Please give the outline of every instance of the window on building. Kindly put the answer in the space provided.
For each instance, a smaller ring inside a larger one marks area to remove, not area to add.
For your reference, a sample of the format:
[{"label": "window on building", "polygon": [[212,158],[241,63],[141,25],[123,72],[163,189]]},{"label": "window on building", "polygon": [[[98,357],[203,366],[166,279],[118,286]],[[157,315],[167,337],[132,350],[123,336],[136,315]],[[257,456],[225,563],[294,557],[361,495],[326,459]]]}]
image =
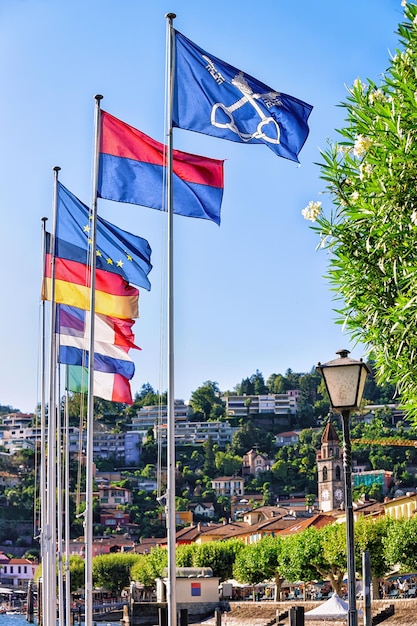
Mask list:
[{"label": "window on building", "polygon": [[328,470],[326,466],[324,466],[323,469],[323,481],[327,481],[328,479]]}]

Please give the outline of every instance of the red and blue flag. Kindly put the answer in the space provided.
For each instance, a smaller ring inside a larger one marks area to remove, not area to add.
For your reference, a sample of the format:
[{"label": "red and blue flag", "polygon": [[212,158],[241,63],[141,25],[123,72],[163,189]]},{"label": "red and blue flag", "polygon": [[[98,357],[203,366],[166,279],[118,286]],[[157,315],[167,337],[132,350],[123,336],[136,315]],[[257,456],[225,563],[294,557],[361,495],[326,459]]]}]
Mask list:
[{"label": "red and blue flag", "polygon": [[[104,111],[101,112],[98,187],[98,197],[110,200],[144,206],[159,210],[165,210],[164,181],[166,177],[167,155],[167,147]],[[173,187],[174,213],[190,217],[209,219],[220,225],[220,212],[224,186],[223,161],[173,150]]]}]

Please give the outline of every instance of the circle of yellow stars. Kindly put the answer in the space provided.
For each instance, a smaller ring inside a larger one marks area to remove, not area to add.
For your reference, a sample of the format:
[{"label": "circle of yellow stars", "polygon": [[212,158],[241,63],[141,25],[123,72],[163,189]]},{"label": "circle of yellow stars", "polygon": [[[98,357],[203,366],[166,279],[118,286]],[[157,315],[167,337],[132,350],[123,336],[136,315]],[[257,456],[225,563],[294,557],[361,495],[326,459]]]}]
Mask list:
[{"label": "circle of yellow stars", "polygon": [[[122,268],[125,262],[121,259],[115,262],[111,257],[106,257],[106,263],[109,265],[114,265],[114,264],[118,267]],[[83,232],[87,233],[87,238],[88,244],[92,245],[92,239],[88,236],[91,230],[91,226],[88,224],[83,227]],[[126,251],[123,252],[126,254],[126,260],[132,262],[133,262],[133,257]],[[101,251],[97,249],[96,254],[97,257],[102,257],[103,255]],[[92,216],[89,216],[89,220],[93,220]]]}]

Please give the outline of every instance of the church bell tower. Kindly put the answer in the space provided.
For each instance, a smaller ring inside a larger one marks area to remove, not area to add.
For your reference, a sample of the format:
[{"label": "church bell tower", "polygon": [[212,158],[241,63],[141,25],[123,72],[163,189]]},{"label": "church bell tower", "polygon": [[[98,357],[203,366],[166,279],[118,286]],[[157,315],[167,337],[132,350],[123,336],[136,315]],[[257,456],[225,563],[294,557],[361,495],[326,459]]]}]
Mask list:
[{"label": "church bell tower", "polygon": [[339,508],[345,502],[343,467],[340,451],[339,438],[333,425],[329,419],[322,434],[321,447],[317,455],[318,479],[318,495],[319,509],[324,512],[328,512]]}]

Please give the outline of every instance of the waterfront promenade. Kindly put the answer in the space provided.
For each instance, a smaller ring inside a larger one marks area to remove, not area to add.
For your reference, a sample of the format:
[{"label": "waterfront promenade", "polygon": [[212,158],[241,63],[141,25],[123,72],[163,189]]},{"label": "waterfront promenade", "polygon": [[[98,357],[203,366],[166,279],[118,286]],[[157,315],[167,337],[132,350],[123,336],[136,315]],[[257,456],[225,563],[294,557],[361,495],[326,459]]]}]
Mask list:
[{"label": "waterfront promenade", "polygon": [[[281,602],[277,603],[270,601],[255,602],[251,601],[243,602],[230,602],[228,607],[230,610],[222,613],[222,626],[265,626],[277,616],[277,611],[282,614],[289,610],[293,606],[303,605],[306,612],[313,608],[320,605],[320,602]],[[390,626],[417,626],[417,599],[398,599],[394,600],[372,600],[372,615],[374,616],[386,607],[390,605],[394,605],[395,611],[394,615],[382,622],[383,625]],[[199,625],[194,624],[193,626],[216,626],[216,621],[214,617],[203,622]],[[320,621],[306,621],[306,624],[317,625],[323,623]],[[279,621],[286,626],[290,623],[288,617]],[[345,623],[341,621],[337,622],[332,622],[335,626]],[[358,609],[362,609],[362,602],[358,600]],[[358,624],[363,624],[363,620],[361,617]]]}]

